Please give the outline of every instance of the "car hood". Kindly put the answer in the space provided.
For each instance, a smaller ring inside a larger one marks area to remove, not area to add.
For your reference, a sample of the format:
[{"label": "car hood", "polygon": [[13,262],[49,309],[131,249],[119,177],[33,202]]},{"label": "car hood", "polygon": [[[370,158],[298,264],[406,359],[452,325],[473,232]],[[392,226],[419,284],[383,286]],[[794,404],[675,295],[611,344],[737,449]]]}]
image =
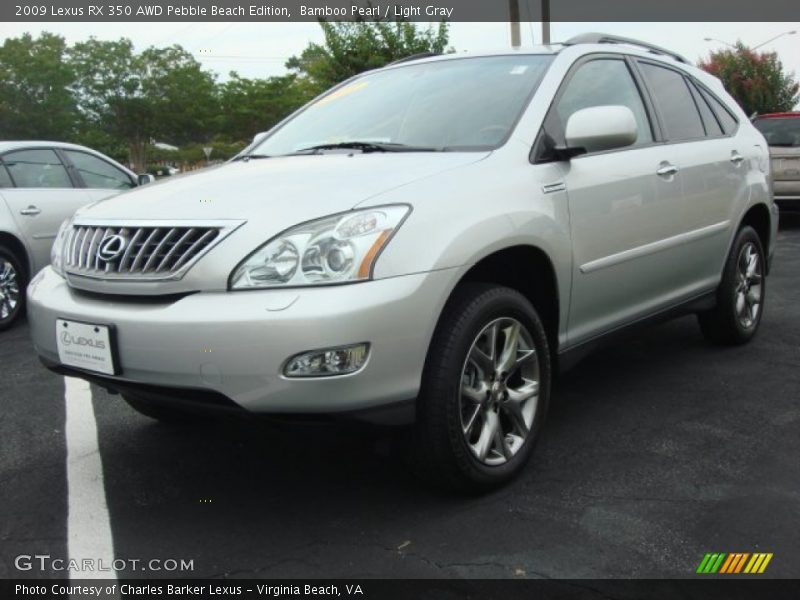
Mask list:
[{"label": "car hood", "polygon": [[[477,162],[488,156],[490,152],[472,153],[379,153],[325,154],[232,162],[188,176],[172,178],[94,203],[76,213],[77,224],[119,226],[159,221],[173,225],[195,221],[216,222],[233,230],[179,279],[152,281],[94,279],[85,277],[68,277],[71,286],[99,293],[163,295],[201,290],[210,291],[227,289],[227,280],[232,269],[254,250],[281,232],[300,223],[351,209],[360,204],[365,206],[380,204],[383,194],[416,181]],[[412,203],[422,199],[409,197],[407,202]],[[392,194],[393,201],[397,202],[397,194]]]},{"label": "car hood", "polygon": [[267,225],[272,232],[311,219],[346,210],[388,191],[426,177],[481,160],[489,153],[357,153],[296,156],[233,162],[197,173],[144,186],[128,193],[102,200],[79,211],[78,217],[96,220],[155,220],[232,219]]}]

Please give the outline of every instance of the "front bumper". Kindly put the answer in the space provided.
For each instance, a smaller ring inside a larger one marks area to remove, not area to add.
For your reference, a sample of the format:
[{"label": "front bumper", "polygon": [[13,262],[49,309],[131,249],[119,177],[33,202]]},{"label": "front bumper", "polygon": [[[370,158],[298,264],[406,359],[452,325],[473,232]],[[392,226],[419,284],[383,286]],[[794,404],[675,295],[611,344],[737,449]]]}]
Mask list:
[{"label": "front bumper", "polygon": [[[208,390],[221,394],[246,410],[265,413],[333,413],[365,410],[400,403],[416,398],[429,343],[439,314],[459,274],[456,268],[349,285],[286,290],[196,293],[176,299],[150,299],[89,295],[71,288],[49,266],[35,277],[28,289],[28,312],[34,346],[45,364],[57,367],[56,318],[115,325],[120,374],[104,378],[107,383],[138,384],[185,390]],[[288,379],[281,372],[287,358],[304,351],[369,341],[369,358],[362,370],[349,375],[311,379]]]}]

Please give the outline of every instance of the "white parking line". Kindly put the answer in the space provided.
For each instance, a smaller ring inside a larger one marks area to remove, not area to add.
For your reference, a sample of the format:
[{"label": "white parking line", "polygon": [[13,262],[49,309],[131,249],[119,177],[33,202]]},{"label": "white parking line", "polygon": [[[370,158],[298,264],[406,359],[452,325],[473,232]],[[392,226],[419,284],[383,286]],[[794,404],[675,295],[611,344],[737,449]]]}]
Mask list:
[{"label": "white parking line", "polygon": [[98,443],[97,430],[89,382],[65,376],[66,432],[68,499],[68,552],[70,560],[76,560],[81,565],[86,558],[94,561],[92,569],[79,572],[70,571],[70,578],[117,579],[116,571],[112,569],[114,550],[108,509],[105,494],[102,464]]}]

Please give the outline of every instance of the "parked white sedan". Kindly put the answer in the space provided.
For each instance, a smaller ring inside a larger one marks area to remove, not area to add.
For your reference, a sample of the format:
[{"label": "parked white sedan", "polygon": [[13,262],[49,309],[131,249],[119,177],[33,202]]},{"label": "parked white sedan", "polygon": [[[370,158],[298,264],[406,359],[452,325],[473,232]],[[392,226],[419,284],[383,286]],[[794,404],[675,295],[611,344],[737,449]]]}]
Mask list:
[{"label": "parked white sedan", "polygon": [[136,176],[133,172],[103,154],[82,146],[58,142],[36,141],[0,141],[0,330],[8,328],[23,311],[25,285],[29,278],[50,262],[50,250],[60,224],[83,205],[125,191],[152,180],[151,175]]}]

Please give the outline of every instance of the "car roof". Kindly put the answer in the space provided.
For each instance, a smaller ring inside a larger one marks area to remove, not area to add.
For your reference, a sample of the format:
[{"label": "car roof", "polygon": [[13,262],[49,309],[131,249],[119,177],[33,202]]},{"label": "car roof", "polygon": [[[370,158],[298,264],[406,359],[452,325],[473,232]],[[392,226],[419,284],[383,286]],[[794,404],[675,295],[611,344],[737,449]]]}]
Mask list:
[{"label": "car roof", "polygon": [[757,115],[756,119],[796,118],[800,118],[800,112],[780,112],[778,113],[772,113]]},{"label": "car roof", "polygon": [[99,154],[98,152],[86,147],[75,144],[57,141],[39,140],[0,140],[0,151],[6,151],[14,149],[20,149],[45,146],[88,151],[94,154]]},{"label": "car roof", "polygon": [[47,147],[53,148],[77,150],[85,152],[96,156],[122,169],[131,176],[135,177],[135,174],[128,168],[102,153],[87,147],[76,144],[58,141],[38,140],[18,140],[14,141],[10,140],[0,140],[0,153],[7,152],[13,150]]}]

